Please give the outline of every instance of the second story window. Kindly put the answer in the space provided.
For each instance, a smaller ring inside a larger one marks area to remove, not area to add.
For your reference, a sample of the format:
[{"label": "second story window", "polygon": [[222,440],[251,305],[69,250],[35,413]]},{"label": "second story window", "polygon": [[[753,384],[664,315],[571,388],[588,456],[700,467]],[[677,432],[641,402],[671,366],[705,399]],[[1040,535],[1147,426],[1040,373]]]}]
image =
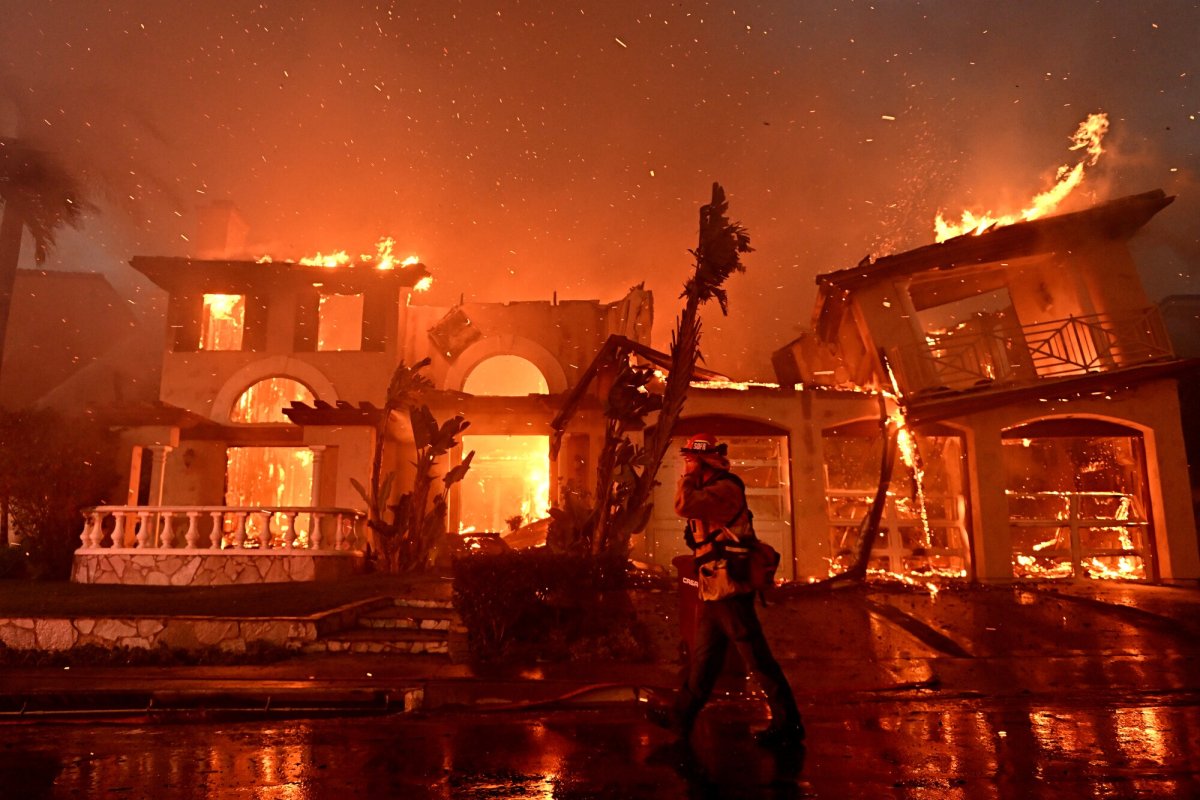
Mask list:
[{"label": "second story window", "polygon": [[204,294],[200,336],[197,349],[208,351],[237,351],[242,349],[246,306],[244,295],[228,294]]},{"label": "second story window", "polygon": [[317,351],[356,351],[362,349],[364,298],[363,294],[322,294],[319,299],[318,314]]}]

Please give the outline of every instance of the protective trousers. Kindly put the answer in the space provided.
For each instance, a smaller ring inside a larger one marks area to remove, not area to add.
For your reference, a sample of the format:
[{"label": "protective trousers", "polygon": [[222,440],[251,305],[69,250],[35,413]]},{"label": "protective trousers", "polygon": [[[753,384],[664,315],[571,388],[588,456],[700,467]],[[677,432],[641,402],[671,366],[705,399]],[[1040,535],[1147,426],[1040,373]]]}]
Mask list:
[{"label": "protective trousers", "polygon": [[789,683],[768,645],[755,610],[753,593],[745,593],[718,600],[701,602],[696,622],[696,630],[689,662],[687,681],[677,697],[675,711],[684,727],[688,729],[711,694],[724,665],[728,646],[732,642],[747,669],[755,674],[765,692],[772,715],[771,726],[788,725],[800,722],[800,715]]}]

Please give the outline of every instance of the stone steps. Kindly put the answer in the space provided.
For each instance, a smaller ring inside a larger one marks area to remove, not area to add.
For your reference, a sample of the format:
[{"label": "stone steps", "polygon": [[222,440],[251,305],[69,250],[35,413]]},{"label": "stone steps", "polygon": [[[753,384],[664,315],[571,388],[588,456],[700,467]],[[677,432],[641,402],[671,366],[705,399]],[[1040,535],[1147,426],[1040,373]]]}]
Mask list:
[{"label": "stone steps", "polygon": [[465,632],[449,600],[397,597],[394,604],[358,615],[354,626],[330,633],[304,646],[303,652],[395,653],[447,656],[451,653],[450,642],[452,636],[465,637]]}]

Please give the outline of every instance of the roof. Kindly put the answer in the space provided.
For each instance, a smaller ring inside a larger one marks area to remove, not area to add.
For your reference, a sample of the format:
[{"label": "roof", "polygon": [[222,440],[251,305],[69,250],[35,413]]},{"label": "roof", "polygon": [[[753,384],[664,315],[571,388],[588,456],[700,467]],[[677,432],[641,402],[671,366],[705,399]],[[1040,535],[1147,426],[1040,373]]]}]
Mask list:
[{"label": "roof", "polygon": [[136,256],[129,261],[133,268],[145,275],[158,286],[174,294],[194,292],[233,293],[237,290],[294,285],[323,285],[333,291],[358,291],[368,286],[392,284],[399,288],[411,287],[430,273],[421,263],[383,270],[367,265],[347,265],[333,268],[282,261],[264,262],[241,260],[213,260],[172,257],[154,257]]},{"label": "roof", "polygon": [[941,270],[992,262],[1049,251],[1063,244],[1087,240],[1128,238],[1176,198],[1166,196],[1161,189],[1115,200],[1081,211],[993,228],[981,234],[969,234],[902,253],[872,260],[868,257],[854,267],[818,275],[816,281],[823,290],[840,289],[846,290],[888,279],[936,269]]}]

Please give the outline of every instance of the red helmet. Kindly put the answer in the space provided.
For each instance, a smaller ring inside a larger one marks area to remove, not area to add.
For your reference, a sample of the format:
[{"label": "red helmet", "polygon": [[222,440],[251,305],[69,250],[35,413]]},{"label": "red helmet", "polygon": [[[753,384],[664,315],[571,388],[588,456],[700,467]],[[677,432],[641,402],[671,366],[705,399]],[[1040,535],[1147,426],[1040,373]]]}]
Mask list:
[{"label": "red helmet", "polygon": [[700,433],[690,437],[684,447],[680,449],[681,454],[702,456],[709,455],[717,455],[724,456],[727,451],[727,444],[719,443],[714,435],[706,433]]}]

